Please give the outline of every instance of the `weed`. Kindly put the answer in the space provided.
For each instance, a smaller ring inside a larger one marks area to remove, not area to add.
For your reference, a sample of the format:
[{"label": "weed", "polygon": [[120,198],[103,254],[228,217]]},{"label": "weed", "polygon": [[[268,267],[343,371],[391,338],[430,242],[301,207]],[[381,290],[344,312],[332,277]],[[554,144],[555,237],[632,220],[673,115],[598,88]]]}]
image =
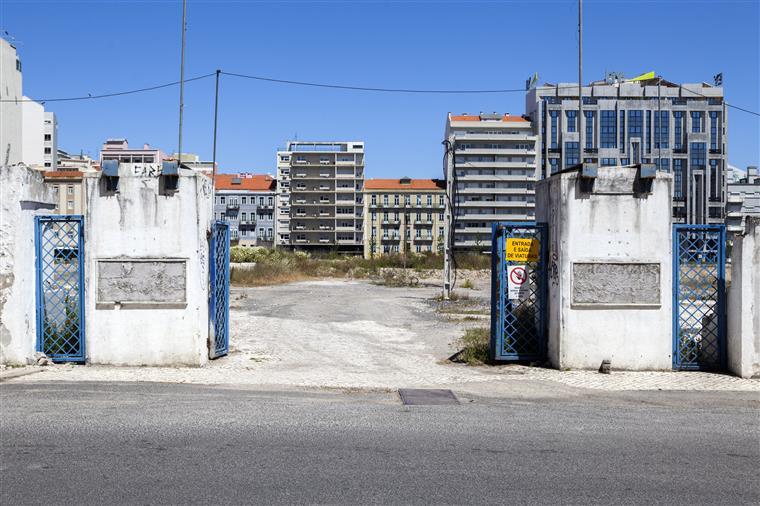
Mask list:
[{"label": "weed", "polygon": [[451,360],[465,363],[469,365],[478,365],[485,364],[490,362],[489,352],[490,340],[490,332],[489,328],[481,327],[475,328],[467,329],[462,337],[455,343],[462,349]]},{"label": "weed", "polygon": [[462,288],[469,289],[474,289],[475,287],[473,283],[470,279],[465,279],[461,286]]}]

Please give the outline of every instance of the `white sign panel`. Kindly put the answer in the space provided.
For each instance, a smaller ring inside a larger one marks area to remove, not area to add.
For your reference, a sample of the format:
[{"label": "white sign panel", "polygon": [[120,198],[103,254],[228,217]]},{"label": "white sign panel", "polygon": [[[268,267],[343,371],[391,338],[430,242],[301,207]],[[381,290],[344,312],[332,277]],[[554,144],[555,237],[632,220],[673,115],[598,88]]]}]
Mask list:
[{"label": "white sign panel", "polygon": [[507,297],[511,300],[523,300],[529,296],[529,289],[527,279],[526,265],[514,265],[512,266],[508,266],[507,275]]}]

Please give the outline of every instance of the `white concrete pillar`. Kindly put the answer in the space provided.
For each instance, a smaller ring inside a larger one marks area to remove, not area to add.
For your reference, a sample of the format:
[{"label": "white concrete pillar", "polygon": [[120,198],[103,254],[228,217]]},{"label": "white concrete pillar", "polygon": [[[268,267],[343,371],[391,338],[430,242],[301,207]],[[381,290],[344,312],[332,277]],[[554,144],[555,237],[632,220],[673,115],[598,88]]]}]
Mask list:
[{"label": "white concrete pillar", "polygon": [[731,284],[728,291],[727,310],[727,355],[728,367],[731,372],[741,377],[747,378],[760,376],[760,217],[746,217],[745,233],[735,235],[732,252],[731,273]]}]

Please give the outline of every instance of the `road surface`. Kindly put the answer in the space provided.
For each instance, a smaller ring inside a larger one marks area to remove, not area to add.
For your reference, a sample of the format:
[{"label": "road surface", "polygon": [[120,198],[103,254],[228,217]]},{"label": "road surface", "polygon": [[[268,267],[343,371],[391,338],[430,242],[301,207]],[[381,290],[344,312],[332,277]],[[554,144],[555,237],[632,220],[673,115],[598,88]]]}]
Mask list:
[{"label": "road surface", "polygon": [[292,504],[315,503],[348,504],[518,504],[759,504],[760,431],[757,393],[727,392],[590,392],[567,396],[527,398],[523,395],[488,398],[460,396],[461,405],[403,407],[396,392],[382,393],[263,391],[238,387],[141,383],[28,383],[11,381],[0,385],[0,504]]}]

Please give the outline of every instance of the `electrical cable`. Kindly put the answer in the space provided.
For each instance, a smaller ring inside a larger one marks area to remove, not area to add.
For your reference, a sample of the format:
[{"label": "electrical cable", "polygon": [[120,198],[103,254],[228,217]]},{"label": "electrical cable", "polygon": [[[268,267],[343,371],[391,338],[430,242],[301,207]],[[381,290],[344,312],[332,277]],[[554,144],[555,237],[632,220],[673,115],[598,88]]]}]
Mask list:
[{"label": "electrical cable", "polygon": [[[105,94],[95,95],[88,94],[87,96],[57,98],[35,99],[6,99],[0,100],[0,102],[37,102],[39,103],[54,102],[77,101],[109,98],[151,91],[169,87],[179,85],[180,81],[167,83],[154,86],[130,90]],[[207,74],[190,78],[184,80],[185,83],[204,79],[216,75],[215,71],[214,73]]]}]

